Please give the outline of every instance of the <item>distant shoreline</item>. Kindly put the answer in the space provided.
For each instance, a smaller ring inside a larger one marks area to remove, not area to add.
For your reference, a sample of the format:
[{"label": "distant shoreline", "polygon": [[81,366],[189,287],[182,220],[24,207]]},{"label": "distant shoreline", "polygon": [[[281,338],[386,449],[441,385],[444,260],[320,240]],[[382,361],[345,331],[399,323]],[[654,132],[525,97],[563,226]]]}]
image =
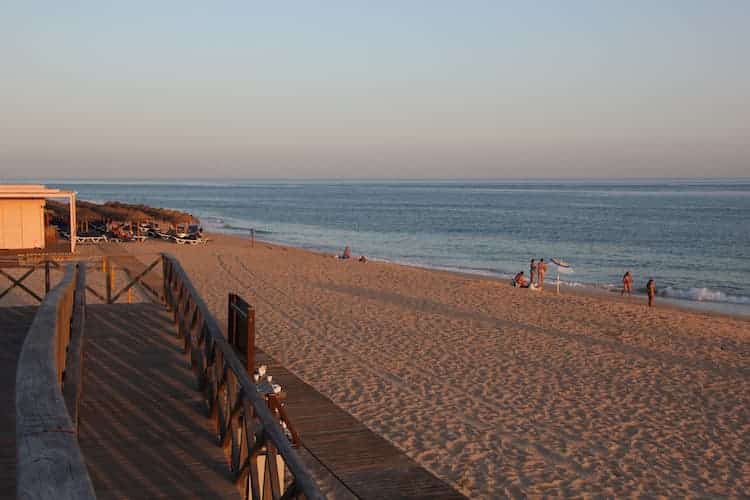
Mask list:
[{"label": "distant shoreline", "polygon": [[[693,301],[668,297],[657,296],[654,308],[705,314],[741,320],[750,322],[750,308],[738,304],[702,301]],[[646,294],[635,293],[630,297],[621,297],[617,289],[609,290],[590,284],[583,284],[575,286],[567,285],[561,282],[560,287],[561,295],[576,295],[586,297],[595,297],[626,304],[646,306]],[[461,276],[473,279],[482,279],[507,285],[509,278],[493,275],[441,268],[437,266],[421,265],[399,262],[368,255],[368,259],[385,264]],[[256,237],[255,242],[282,248],[290,248],[323,256],[333,257],[335,254],[318,249],[292,245]],[[209,237],[214,234],[246,241],[251,241],[249,236],[233,233],[214,231],[206,233]],[[554,295],[556,283],[554,279],[545,280],[545,290],[541,293]]]},{"label": "distant shoreline", "polygon": [[[416,215],[390,216],[388,210],[371,209],[369,204],[383,193],[391,202],[400,191],[386,187],[366,188],[364,199],[340,194],[349,188],[329,189],[310,186],[330,184],[322,180],[298,181],[287,187],[258,187],[275,180],[234,182],[214,179],[209,184],[215,187],[205,192],[200,181],[158,182],[173,187],[168,189],[139,186],[112,188],[79,186],[82,199],[97,200],[117,199],[128,202],[173,207],[201,215],[204,230],[248,238],[251,228],[256,227],[255,236],[278,244],[331,253],[340,252],[344,244],[349,244],[357,254],[363,253],[375,259],[410,266],[492,277],[501,281],[526,268],[529,256],[566,256],[571,258],[577,273],[560,277],[570,284],[570,289],[614,297],[622,272],[628,268],[636,274],[639,287],[645,284],[645,276],[655,276],[660,294],[657,300],[689,310],[710,311],[743,318],[750,317],[750,296],[746,272],[736,262],[741,254],[722,256],[720,247],[702,242],[690,247],[684,231],[675,239],[655,235],[632,243],[618,240],[618,235],[599,232],[593,239],[578,229],[586,211],[566,214],[567,225],[560,229],[554,225],[540,223],[532,235],[527,229],[536,212],[527,210],[506,224],[502,214],[509,209],[506,203],[499,203],[492,213],[474,210],[472,203],[461,205],[464,188],[444,193],[440,190],[462,180],[436,180],[428,191],[418,190],[399,206],[407,207],[416,200],[425,208],[435,201],[435,211],[441,210],[440,197],[422,195],[434,188],[467,210],[467,230],[460,225],[435,223],[440,217],[415,209]],[[555,182],[551,179],[515,180],[524,185],[508,192],[501,186],[470,186],[465,189],[486,202],[514,196],[520,202],[528,199],[543,200],[547,192],[526,194],[529,187]],[[345,222],[329,223],[333,215],[330,203],[316,204],[314,195],[333,194],[349,208]],[[289,200],[290,188],[301,195],[309,216],[288,217],[297,205]],[[718,179],[670,179],[669,186],[684,183],[706,186]],[[629,213],[630,206],[642,204],[639,197],[629,201],[605,206]],[[570,195],[567,187],[560,187],[562,197],[589,203],[589,195]],[[725,241],[740,249],[746,236],[727,237]],[[633,182],[597,179],[589,182],[592,186]],[[414,184],[407,180],[371,180],[376,184]],[[672,260],[670,247],[689,248]],[[353,180],[337,180],[330,185],[357,185]],[[598,219],[599,227],[613,227],[605,217]],[[658,179],[643,179],[643,184],[663,185]],[[599,203],[604,190],[594,192],[594,203]],[[728,213],[727,223],[737,217],[737,209]],[[485,194],[497,187],[503,194]],[[694,220],[690,223],[700,231],[702,226]],[[691,193],[684,203],[694,204]],[[554,272],[551,268],[548,278],[553,282]],[[662,198],[652,193],[649,201]],[[565,180],[565,184],[576,184],[576,180]],[[423,227],[420,222],[429,221],[429,227]],[[407,228],[390,232],[391,227]],[[272,209],[277,215],[263,213]],[[454,233],[459,244],[452,243]],[[740,195],[750,192],[743,188]]]}]

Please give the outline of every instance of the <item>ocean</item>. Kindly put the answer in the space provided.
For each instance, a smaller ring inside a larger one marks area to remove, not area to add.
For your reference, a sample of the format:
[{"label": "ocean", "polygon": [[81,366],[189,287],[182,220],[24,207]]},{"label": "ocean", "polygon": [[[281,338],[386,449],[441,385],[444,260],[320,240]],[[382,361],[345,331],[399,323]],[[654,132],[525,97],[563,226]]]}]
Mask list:
[{"label": "ocean", "polygon": [[[260,181],[238,180],[173,182],[157,181],[48,181],[48,186],[76,190],[81,199],[100,202],[112,200],[185,210],[199,217],[205,230],[247,236],[253,228],[259,239],[332,253],[350,245],[353,255],[419,266],[508,278],[520,270],[527,271],[530,258],[561,258],[573,267],[560,278],[570,286],[590,286],[605,290],[618,288],[626,269],[634,274],[636,291],[642,289],[649,278],[655,278],[660,296],[702,304],[726,312],[750,315],[750,179],[708,180],[583,181]],[[556,269],[551,265],[547,276],[554,279]]]}]

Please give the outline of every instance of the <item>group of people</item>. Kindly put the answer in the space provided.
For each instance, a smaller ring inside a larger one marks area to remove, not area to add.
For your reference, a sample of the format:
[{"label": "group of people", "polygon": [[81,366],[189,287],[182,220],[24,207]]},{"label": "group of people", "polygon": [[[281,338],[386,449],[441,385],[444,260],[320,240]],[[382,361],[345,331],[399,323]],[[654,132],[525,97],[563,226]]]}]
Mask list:
[{"label": "group of people", "polygon": [[[646,285],[646,289],[648,297],[648,302],[649,308],[653,306],[656,293],[656,289],[655,280],[652,278],[650,278]],[[622,295],[626,294],[631,295],[633,282],[633,277],[629,270],[624,275],[622,280],[623,284],[623,288],[621,294]]]},{"label": "group of people", "polygon": [[[341,255],[335,256],[341,259],[350,259],[352,258],[351,254],[351,250],[349,246],[346,246],[343,251]],[[357,260],[360,262],[367,262],[367,258],[365,255],[361,255]]]},{"label": "group of people", "polygon": [[[529,278],[527,281],[524,271],[517,273],[511,282],[512,286],[522,288],[530,288],[535,287],[540,290],[543,289],[547,265],[542,257],[538,262],[534,259],[530,260]],[[621,295],[632,295],[633,277],[630,271],[627,271],[622,278],[623,287]],[[646,289],[648,297],[648,302],[649,308],[653,306],[656,293],[656,288],[655,281],[652,277],[646,284]]]},{"label": "group of people", "polygon": [[534,286],[539,289],[543,289],[545,276],[547,269],[547,265],[542,257],[538,262],[534,259],[531,259],[530,264],[529,280],[527,281],[523,271],[518,272],[512,282],[513,286],[524,288],[529,288]]}]

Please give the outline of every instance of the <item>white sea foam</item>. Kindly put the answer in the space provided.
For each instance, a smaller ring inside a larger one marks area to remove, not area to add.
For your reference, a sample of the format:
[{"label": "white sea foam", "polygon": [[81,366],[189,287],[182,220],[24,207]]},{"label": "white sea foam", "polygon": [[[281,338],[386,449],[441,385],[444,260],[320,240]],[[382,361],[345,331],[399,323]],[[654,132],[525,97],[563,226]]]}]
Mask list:
[{"label": "white sea foam", "polygon": [[707,288],[699,288],[677,289],[671,287],[667,287],[658,294],[668,297],[703,302],[723,302],[737,304],[750,304],[750,297],[731,295],[720,291]]}]

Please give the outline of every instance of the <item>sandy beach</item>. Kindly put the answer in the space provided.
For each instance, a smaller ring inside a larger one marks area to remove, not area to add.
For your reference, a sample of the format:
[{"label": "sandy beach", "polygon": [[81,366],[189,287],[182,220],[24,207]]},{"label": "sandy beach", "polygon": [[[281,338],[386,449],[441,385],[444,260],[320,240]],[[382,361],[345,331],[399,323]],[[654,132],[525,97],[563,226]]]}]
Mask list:
[{"label": "sandy beach", "polygon": [[[375,262],[344,261],[307,251],[213,234],[209,244],[193,247],[157,242],[117,246],[147,262],[156,252],[167,251],[178,257],[220,321],[225,321],[227,292],[238,292],[256,307],[259,346],[352,415],[469,497],[666,495],[671,496],[741,496],[750,491],[750,321],[668,308],[647,308],[642,300],[610,300],[605,296],[578,294],[533,293],[490,279]],[[96,254],[95,246],[80,251]]]}]

